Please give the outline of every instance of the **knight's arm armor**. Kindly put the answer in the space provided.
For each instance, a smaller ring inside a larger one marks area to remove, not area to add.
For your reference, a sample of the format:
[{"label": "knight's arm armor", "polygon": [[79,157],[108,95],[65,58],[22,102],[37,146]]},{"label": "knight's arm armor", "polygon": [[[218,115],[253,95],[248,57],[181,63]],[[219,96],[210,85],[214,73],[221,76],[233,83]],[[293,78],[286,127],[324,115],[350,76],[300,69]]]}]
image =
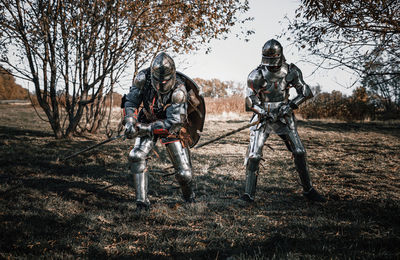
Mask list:
[{"label": "knight's arm armor", "polygon": [[252,111],[258,114],[262,114],[266,112],[263,108],[263,104],[259,98],[257,91],[259,91],[261,87],[264,83],[264,81],[261,70],[257,69],[255,69],[248,75],[247,84],[247,90],[246,97],[245,101],[246,111]]},{"label": "knight's arm armor", "polygon": [[289,72],[286,77],[286,81],[294,87],[295,87],[297,94],[297,96],[290,101],[289,104],[292,109],[297,109],[301,103],[302,104],[305,101],[313,97],[313,94],[309,86],[304,82],[301,70],[296,66],[294,64],[290,64],[289,68]]},{"label": "knight's arm armor", "polygon": [[130,90],[126,98],[125,107],[125,121],[130,120],[133,118],[137,121],[137,111],[142,101],[143,95],[142,90],[146,82],[146,75],[145,71],[140,71],[135,78],[134,83],[130,89]]},{"label": "knight's arm armor", "polygon": [[186,117],[187,111],[187,92],[185,86],[182,84],[173,90],[171,97],[171,103],[166,109],[166,119],[158,120],[150,124],[150,131],[154,134],[174,134],[178,133],[182,126]]}]

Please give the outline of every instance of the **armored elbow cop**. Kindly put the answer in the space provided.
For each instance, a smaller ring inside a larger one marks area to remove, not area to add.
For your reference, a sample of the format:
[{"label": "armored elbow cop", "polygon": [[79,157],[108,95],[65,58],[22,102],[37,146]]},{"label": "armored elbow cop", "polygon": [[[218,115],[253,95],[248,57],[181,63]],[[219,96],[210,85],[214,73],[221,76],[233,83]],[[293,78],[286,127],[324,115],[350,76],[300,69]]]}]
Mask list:
[{"label": "armored elbow cop", "polygon": [[299,94],[292,100],[291,100],[289,104],[292,109],[297,109],[299,106],[301,104],[314,96],[310,88],[307,84],[306,85],[305,83],[300,86],[301,90]]},{"label": "armored elbow cop", "polygon": [[304,82],[301,70],[296,66],[294,64],[290,64],[289,68],[289,72],[290,71],[286,77],[287,82],[291,84],[291,85],[295,87],[298,95],[289,103],[292,109],[297,109],[300,104],[309,99],[313,97],[313,94],[309,86]]},{"label": "armored elbow cop", "polygon": [[251,111],[251,109],[253,106],[253,102],[251,98],[250,97],[246,97],[245,100],[245,107],[246,111]]}]

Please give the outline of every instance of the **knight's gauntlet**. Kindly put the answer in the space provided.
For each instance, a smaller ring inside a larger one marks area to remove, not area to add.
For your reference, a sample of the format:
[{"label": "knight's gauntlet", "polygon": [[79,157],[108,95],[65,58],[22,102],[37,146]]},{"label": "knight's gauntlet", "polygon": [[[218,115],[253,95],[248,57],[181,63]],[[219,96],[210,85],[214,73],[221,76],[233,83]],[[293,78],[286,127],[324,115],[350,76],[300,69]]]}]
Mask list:
[{"label": "knight's gauntlet", "polygon": [[136,119],[132,117],[126,117],[124,118],[125,126],[125,136],[129,139],[130,139],[134,138],[137,133],[136,126],[135,128],[136,123]]}]

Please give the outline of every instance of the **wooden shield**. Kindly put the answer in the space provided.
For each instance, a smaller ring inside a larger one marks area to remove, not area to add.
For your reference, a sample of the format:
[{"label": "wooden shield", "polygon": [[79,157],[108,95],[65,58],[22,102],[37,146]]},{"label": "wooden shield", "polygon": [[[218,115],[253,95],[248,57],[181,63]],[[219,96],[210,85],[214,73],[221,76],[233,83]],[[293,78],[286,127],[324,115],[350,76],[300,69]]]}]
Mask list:
[{"label": "wooden shield", "polygon": [[191,139],[188,144],[190,148],[194,147],[200,139],[200,135],[199,132],[202,132],[204,124],[206,112],[205,103],[204,99],[199,92],[200,90],[197,84],[190,78],[184,74],[177,71],[177,75],[184,81],[188,95],[188,100],[187,119],[188,119],[184,127],[189,134]]}]

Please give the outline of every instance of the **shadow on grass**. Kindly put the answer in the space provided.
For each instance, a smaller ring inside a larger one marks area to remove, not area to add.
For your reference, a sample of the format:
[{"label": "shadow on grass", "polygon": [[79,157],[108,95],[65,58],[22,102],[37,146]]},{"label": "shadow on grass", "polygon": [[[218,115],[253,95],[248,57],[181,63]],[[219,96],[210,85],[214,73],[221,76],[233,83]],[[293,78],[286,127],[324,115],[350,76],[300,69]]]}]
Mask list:
[{"label": "shadow on grass", "polygon": [[14,138],[19,138],[16,136],[27,136],[27,135],[35,137],[51,137],[53,136],[51,132],[36,130],[18,128],[14,127],[4,126],[0,126],[0,138],[2,139],[9,138],[13,139]]},{"label": "shadow on grass", "polygon": [[307,121],[301,120],[297,120],[298,127],[303,127],[312,129],[318,131],[329,131],[341,133],[350,132],[368,132],[383,133],[387,133],[392,135],[398,137],[400,136],[400,124],[387,124],[372,122],[359,123],[355,122],[330,122],[313,120]]},{"label": "shadow on grass", "polygon": [[76,254],[75,248],[74,237],[87,233],[87,224],[88,220],[84,217],[80,215],[76,215],[72,217],[67,217],[61,216],[37,206],[28,205],[21,205],[9,206],[6,213],[1,215],[0,219],[2,230],[0,237],[0,251],[4,254],[14,252],[11,254],[20,256],[33,257],[45,254],[47,249],[53,248],[54,255],[63,256],[72,255]]},{"label": "shadow on grass", "polygon": [[[127,169],[127,156],[132,143],[116,141],[62,163],[55,161],[58,154],[78,151],[96,142],[58,141],[42,138],[51,136],[41,132],[17,131],[7,135],[8,127],[1,127],[0,133],[10,137],[10,142],[0,146],[2,153],[0,175],[0,257],[23,258],[36,258],[41,256],[54,258],[182,259],[204,259],[293,258],[399,258],[400,209],[398,201],[383,194],[385,190],[370,183],[373,179],[360,179],[362,165],[340,175],[343,165],[336,162],[322,162],[321,167],[334,169],[329,179],[332,183],[340,181],[355,188],[360,184],[360,197],[352,194],[340,195],[348,188],[344,186],[325,195],[330,199],[325,205],[309,203],[302,197],[300,189],[287,176],[280,178],[279,171],[266,173],[258,184],[256,203],[249,204],[239,200],[244,184],[243,158],[225,150],[220,156],[192,153],[196,184],[197,202],[192,205],[183,204],[175,177],[154,173],[149,180],[150,198],[153,204],[149,212],[141,213],[135,212],[133,181]],[[312,122],[299,123],[304,127],[313,127],[319,131],[369,131],[360,126],[342,130],[343,125]],[[150,164],[155,172],[163,170],[165,165],[170,166],[164,148],[157,148],[160,157],[153,157]],[[20,139],[27,133],[38,139]],[[381,192],[373,195],[365,187]],[[374,131],[385,129],[375,125]],[[395,126],[389,131],[396,132]],[[271,168],[282,166],[278,163]],[[370,172],[362,177],[368,178]]]}]

